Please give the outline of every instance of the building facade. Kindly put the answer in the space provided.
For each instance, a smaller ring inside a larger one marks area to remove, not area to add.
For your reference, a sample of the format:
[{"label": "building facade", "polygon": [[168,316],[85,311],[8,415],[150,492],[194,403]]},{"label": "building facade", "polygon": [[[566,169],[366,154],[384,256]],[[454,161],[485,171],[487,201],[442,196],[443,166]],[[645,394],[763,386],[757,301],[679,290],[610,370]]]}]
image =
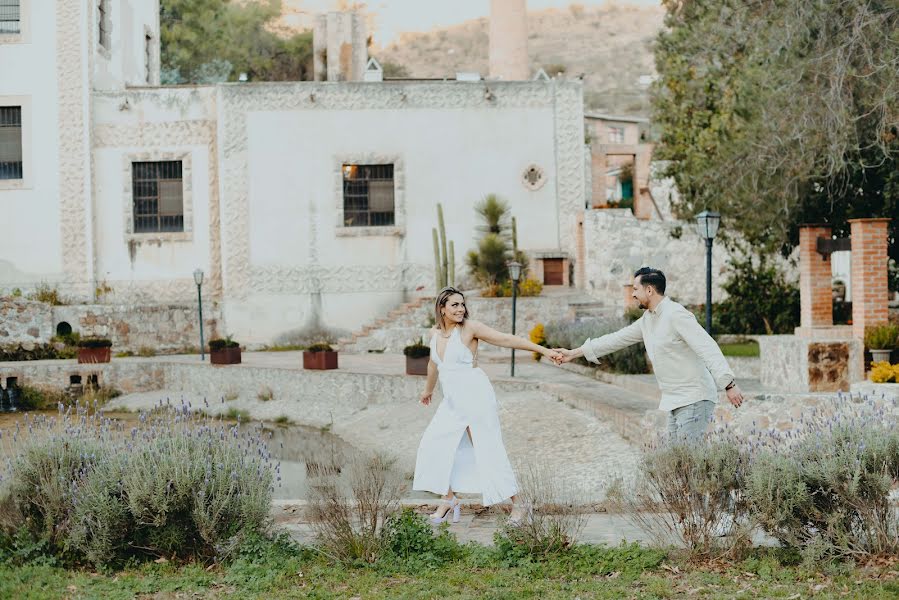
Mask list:
[{"label": "building facade", "polygon": [[158,3],[121,0],[60,0],[54,4],[21,0],[15,26],[5,24],[0,53],[0,107],[13,125],[4,129],[2,156],[15,165],[0,183],[0,195],[16,225],[0,238],[0,287],[6,292],[49,284],[74,301],[124,304],[185,303],[195,301],[194,269],[204,270],[203,294],[221,313],[223,330],[250,344],[264,343],[305,327],[352,330],[417,293],[430,293],[433,286],[432,228],[437,224],[436,204],[443,204],[448,238],[456,242],[456,272],[463,273],[465,252],[475,246],[476,203],[491,192],[507,200],[517,219],[521,249],[552,260],[574,254],[576,225],[585,197],[582,90],[579,82],[515,81],[234,83],[209,86],[159,86]]}]

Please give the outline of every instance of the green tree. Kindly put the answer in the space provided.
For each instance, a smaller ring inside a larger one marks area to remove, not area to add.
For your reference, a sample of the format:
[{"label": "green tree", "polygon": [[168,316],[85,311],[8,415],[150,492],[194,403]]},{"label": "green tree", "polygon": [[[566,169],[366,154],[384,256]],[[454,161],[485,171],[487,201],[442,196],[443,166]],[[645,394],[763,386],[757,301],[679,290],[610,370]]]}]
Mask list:
[{"label": "green tree", "polygon": [[244,72],[250,80],[265,81],[307,80],[312,78],[312,33],[306,32],[298,33],[284,39],[269,29],[270,22],[280,14],[280,0],[263,0],[256,2],[239,2],[231,0],[161,0],[160,11],[162,52],[161,59],[165,83],[208,83],[218,81],[234,81]]},{"label": "green tree", "polygon": [[[675,179],[681,196],[674,208],[684,218],[707,208],[720,210],[726,223],[723,232],[737,232],[768,250],[789,250],[797,241],[797,227],[802,222],[829,222],[841,233],[850,217],[895,216],[899,197],[899,77],[899,4],[894,0],[756,0],[666,0],[666,27],[657,40],[655,56],[659,78],[653,90],[654,119],[662,131],[657,157],[667,161],[667,174]],[[891,254],[897,257],[896,226],[893,222]]]}]

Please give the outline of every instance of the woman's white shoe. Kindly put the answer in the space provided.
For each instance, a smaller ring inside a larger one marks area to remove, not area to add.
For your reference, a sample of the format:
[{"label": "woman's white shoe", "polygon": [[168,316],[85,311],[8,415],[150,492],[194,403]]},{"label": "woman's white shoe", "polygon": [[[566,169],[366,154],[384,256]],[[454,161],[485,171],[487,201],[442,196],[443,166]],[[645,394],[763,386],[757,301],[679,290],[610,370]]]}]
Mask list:
[{"label": "woman's white shoe", "polygon": [[452,513],[452,523],[457,523],[460,521],[461,509],[461,505],[458,499],[455,496],[444,501],[438,509],[438,513],[441,508],[446,508],[441,517],[432,515],[430,518],[430,522],[436,525],[445,522],[449,519],[450,513]]}]

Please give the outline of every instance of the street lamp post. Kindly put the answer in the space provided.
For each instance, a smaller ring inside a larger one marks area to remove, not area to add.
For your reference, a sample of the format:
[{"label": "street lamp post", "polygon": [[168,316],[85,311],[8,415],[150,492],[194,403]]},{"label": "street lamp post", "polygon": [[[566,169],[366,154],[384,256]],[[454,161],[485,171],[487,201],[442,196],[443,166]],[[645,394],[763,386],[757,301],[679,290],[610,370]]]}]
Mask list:
[{"label": "street lamp post", "polygon": [[[516,332],[516,317],[517,289],[518,283],[521,273],[521,269],[522,265],[516,261],[513,261],[508,264],[509,272],[512,282],[512,296],[513,300],[512,309],[512,335],[514,336]],[[511,376],[515,377],[515,349],[513,348],[511,352]]]},{"label": "street lamp post", "polygon": [[697,230],[699,234],[706,242],[706,265],[707,269],[706,286],[706,330],[711,336],[712,330],[712,289],[711,285],[712,269],[712,250],[713,242],[718,230],[721,218],[719,212],[708,211],[704,211],[696,216],[697,226]]},{"label": "street lamp post", "polygon": [[204,342],[203,327],[202,304],[201,288],[204,276],[204,272],[198,268],[193,273],[195,283],[197,284],[198,298],[199,326],[201,357],[201,361],[205,361],[205,353]]}]

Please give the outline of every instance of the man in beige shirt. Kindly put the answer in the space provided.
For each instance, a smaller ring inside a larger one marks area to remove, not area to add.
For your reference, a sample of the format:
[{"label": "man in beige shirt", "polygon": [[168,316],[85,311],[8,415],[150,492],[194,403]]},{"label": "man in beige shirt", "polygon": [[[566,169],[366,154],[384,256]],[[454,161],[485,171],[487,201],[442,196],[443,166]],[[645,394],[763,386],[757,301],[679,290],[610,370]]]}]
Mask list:
[{"label": "man in beige shirt", "polygon": [[643,267],[634,274],[633,295],[645,312],[637,321],[613,333],[588,340],[579,348],[571,350],[559,350],[564,354],[563,363],[581,356],[592,362],[599,362],[598,358],[642,341],[653,366],[654,373],[662,393],[659,409],[668,412],[668,434],[673,439],[700,440],[704,434],[718,400],[718,390],[723,389],[732,406],[739,407],[743,400],[742,392],[735,382],[733,373],[716,342],[699,324],[694,315],[681,305],[665,297],[666,279],[661,270]]}]

